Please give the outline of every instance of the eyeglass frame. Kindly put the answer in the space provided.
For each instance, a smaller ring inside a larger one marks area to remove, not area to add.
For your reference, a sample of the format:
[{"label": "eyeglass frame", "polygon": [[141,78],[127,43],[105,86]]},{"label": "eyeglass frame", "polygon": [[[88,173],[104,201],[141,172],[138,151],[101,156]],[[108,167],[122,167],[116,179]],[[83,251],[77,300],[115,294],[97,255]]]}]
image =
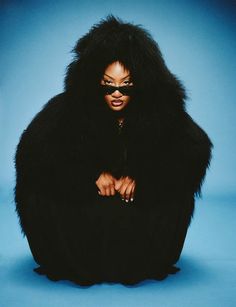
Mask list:
[{"label": "eyeglass frame", "polygon": [[132,86],[117,86],[119,87],[108,85],[101,85],[101,88],[104,94],[107,95],[111,95],[113,93],[117,90],[122,94],[125,96],[129,96],[133,93],[134,89],[134,88],[133,84]]}]

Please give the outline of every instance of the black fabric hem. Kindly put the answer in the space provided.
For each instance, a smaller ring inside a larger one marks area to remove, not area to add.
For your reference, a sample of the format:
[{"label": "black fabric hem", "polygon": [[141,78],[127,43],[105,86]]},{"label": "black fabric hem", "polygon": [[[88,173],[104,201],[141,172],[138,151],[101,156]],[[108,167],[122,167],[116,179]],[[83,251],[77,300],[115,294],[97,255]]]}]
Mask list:
[{"label": "black fabric hem", "polygon": [[107,283],[118,283],[122,284],[126,286],[130,285],[130,286],[139,284],[141,282],[148,280],[154,280],[161,281],[165,279],[170,275],[176,274],[181,269],[173,265],[171,265],[164,269],[158,271],[152,274],[144,273],[139,276],[134,277],[130,277],[116,278],[118,277],[108,278],[108,279],[100,277],[92,279],[87,279],[79,277],[67,272],[61,272],[44,268],[44,267],[40,266],[34,269],[34,273],[35,272],[40,275],[45,275],[50,280],[56,282],[56,281],[67,280],[72,282],[80,286],[91,286],[96,284]]}]

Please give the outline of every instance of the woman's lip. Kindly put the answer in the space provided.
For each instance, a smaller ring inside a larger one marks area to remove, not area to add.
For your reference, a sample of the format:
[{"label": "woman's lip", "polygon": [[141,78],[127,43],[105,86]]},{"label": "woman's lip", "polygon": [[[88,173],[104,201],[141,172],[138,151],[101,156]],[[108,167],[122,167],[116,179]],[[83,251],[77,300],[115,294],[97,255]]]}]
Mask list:
[{"label": "woman's lip", "polygon": [[111,101],[112,105],[117,106],[119,106],[123,104],[123,101],[121,100],[113,100]]}]

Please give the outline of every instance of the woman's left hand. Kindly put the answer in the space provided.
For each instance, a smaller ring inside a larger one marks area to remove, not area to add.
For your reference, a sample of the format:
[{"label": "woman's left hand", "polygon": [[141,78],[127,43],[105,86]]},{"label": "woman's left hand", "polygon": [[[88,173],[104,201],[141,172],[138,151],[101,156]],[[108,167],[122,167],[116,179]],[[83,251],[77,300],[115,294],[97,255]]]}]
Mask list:
[{"label": "woman's left hand", "polygon": [[115,190],[121,194],[122,200],[126,201],[127,202],[131,201],[131,203],[134,199],[134,195],[136,184],[135,180],[131,178],[128,176],[124,177],[122,177],[115,182]]}]

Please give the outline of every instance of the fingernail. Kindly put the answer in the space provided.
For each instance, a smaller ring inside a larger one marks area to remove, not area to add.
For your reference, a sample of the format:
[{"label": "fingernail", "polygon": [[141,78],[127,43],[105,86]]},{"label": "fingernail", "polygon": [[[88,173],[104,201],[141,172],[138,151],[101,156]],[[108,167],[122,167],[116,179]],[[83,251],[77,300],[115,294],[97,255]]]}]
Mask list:
[{"label": "fingernail", "polygon": [[133,200],[135,199],[131,198],[131,202],[133,202]]},{"label": "fingernail", "polygon": [[128,199],[125,200],[128,204],[129,200]]}]

